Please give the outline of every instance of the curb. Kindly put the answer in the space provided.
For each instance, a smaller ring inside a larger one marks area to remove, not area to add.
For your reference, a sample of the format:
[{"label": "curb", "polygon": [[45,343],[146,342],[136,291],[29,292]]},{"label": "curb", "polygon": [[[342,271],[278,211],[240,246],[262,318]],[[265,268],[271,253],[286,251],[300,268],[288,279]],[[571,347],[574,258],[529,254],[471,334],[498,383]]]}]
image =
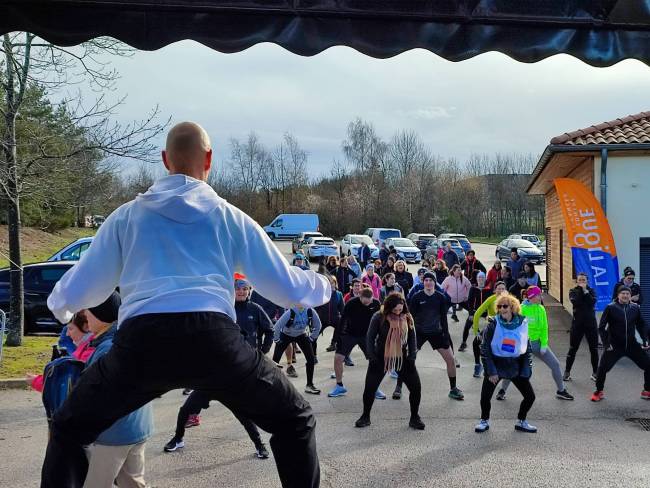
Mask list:
[{"label": "curb", "polygon": [[15,389],[29,389],[29,386],[23,378],[13,378],[9,379],[0,379],[0,390]]}]

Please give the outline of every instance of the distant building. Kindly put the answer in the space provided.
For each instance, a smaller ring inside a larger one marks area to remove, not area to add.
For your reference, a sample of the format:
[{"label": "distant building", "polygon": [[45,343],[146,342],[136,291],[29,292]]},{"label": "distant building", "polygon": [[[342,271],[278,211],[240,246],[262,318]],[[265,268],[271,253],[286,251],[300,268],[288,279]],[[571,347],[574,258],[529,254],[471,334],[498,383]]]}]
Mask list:
[{"label": "distant building", "polygon": [[637,114],[561,135],[552,139],[537,164],[527,188],[527,193],[531,195],[544,195],[547,256],[547,280],[550,294],[556,298],[570,311],[571,306],[568,296],[569,291],[574,285],[575,272],[563,218],[553,180],[560,177],[577,179],[593,192],[606,213],[615,240],[620,271],[629,265],[635,270],[646,300],[642,308],[645,318],[650,321],[650,111]]}]

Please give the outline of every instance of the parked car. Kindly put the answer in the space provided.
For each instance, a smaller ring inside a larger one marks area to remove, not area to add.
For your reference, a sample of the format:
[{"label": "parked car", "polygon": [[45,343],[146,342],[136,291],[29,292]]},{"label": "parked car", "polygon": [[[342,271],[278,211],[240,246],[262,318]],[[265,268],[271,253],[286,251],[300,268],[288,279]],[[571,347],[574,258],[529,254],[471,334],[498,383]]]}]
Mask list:
[{"label": "parked car", "polygon": [[365,242],[371,250],[373,258],[375,258],[375,253],[378,258],[378,249],[374,244],[368,235],[356,234],[346,234],[341,241],[340,250],[340,256],[347,256],[354,255],[358,260],[359,256],[359,251],[363,243]]},{"label": "parked car", "polygon": [[458,256],[461,263],[465,258],[465,251],[462,246],[460,242],[456,239],[443,238],[439,238],[433,241],[432,241],[431,245],[427,247],[425,256],[431,259],[437,259],[438,250],[441,246],[444,250],[447,246],[447,243],[451,243],[452,248]]},{"label": "parked car", "polygon": [[422,257],[420,249],[409,239],[400,237],[398,238],[387,238],[384,242],[389,249],[392,245],[395,248],[399,255],[403,256],[404,260],[409,263],[418,263],[421,261]]},{"label": "parked car", "polygon": [[93,237],[83,237],[85,238],[80,238],[61,249],[47,259],[48,262],[59,261],[78,261],[85,252],[86,252],[93,240]]},{"label": "parked car", "polygon": [[323,234],[319,232],[302,232],[292,240],[292,253],[295,254],[299,250],[309,237],[323,237]]},{"label": "parked car", "polygon": [[400,229],[386,228],[374,228],[370,236],[373,242],[378,248],[384,243],[386,239],[391,238],[400,238],[402,237]]},{"label": "parked car", "polygon": [[544,253],[530,241],[523,239],[504,239],[497,247],[495,253],[496,258],[502,260],[507,260],[510,258],[511,250],[515,247],[519,256],[523,259],[537,263],[540,263],[544,261]]},{"label": "parked car", "polygon": [[546,250],[547,252],[546,245],[546,240],[544,240],[539,244],[539,248],[543,253],[545,260],[546,258]]},{"label": "parked car", "polygon": [[339,253],[338,247],[334,241],[334,240],[328,237],[309,237],[303,245],[301,249],[307,260],[310,261],[318,257],[322,257],[337,256]]},{"label": "parked car", "polygon": [[[47,306],[47,298],[59,280],[77,261],[56,261],[24,265],[24,299],[25,333],[46,332],[60,332],[63,325],[55,319]],[[9,282],[9,268],[0,270],[0,308],[9,316],[10,287]]]},{"label": "parked car", "polygon": [[461,245],[465,253],[472,249],[472,245],[468,239],[464,234],[452,233],[444,233],[439,236],[439,239],[454,239],[458,241]]},{"label": "parked car", "polygon": [[264,227],[264,230],[271,239],[282,238],[294,238],[302,232],[320,232],[318,215],[314,214],[279,214],[269,225]]},{"label": "parked car", "polygon": [[424,257],[427,247],[437,238],[434,234],[428,234],[412,233],[407,236],[407,239],[409,239],[419,248],[421,252],[423,257]]},{"label": "parked car", "polygon": [[540,247],[541,241],[537,235],[533,234],[511,234],[505,239],[523,239],[531,242],[537,246],[538,247]]}]

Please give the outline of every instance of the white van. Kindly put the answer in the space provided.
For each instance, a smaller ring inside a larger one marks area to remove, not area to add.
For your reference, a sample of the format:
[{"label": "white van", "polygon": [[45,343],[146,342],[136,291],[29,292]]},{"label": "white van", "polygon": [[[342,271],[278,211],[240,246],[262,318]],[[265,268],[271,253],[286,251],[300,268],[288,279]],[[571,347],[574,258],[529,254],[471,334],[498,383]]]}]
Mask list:
[{"label": "white van", "polygon": [[[377,247],[380,247],[383,242],[388,238],[400,238],[402,237],[400,229],[384,228],[372,228],[371,238]],[[371,229],[368,229],[369,232]]]},{"label": "white van", "polygon": [[269,225],[264,227],[264,230],[271,239],[288,238],[295,237],[302,232],[315,232],[320,230],[319,225],[319,217],[315,214],[279,214]]}]

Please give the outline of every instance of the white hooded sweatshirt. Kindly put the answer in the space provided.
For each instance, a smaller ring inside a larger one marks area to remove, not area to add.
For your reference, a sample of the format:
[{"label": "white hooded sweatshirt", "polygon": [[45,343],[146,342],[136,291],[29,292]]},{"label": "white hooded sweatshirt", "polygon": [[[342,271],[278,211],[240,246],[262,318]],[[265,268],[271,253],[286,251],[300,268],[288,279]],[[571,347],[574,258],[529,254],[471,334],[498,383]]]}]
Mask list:
[{"label": "white hooded sweatshirt", "polygon": [[224,200],[206,183],[184,175],[176,174],[161,179],[147,191],[114,211],[100,228],[90,247],[77,264],[68,271],[56,285],[48,300],[48,306],[58,320],[67,324],[75,312],[101,304],[118,285],[122,300],[118,324],[130,317],[151,313],[210,311],[226,313],[235,321],[233,273],[243,272],[260,294],[284,308],[296,306],[314,307],[327,303],[331,294],[331,286],[328,280],[312,271],[304,271],[290,265],[257,223],[244,213]]}]

